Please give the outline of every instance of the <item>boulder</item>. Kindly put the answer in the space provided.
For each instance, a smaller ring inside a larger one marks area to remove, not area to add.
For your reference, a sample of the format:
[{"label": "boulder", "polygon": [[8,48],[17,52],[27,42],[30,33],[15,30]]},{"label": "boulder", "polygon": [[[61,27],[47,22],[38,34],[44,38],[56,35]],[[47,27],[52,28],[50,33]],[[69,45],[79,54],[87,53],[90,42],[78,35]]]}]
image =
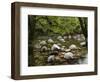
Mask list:
[{"label": "boulder", "polygon": [[70,39],[73,37],[70,35],[67,37]]},{"label": "boulder", "polygon": [[74,54],[71,52],[66,52],[68,53],[64,53],[64,58],[67,59],[73,59],[74,58]]},{"label": "boulder", "polygon": [[84,35],[82,34],[81,34],[77,36],[77,40],[80,41],[84,41],[85,39]]},{"label": "boulder", "polygon": [[48,43],[54,43],[54,41],[50,38],[49,40],[48,38]]},{"label": "boulder", "polygon": [[72,50],[71,49],[67,49],[64,51],[68,52]]},{"label": "boulder", "polygon": [[59,41],[64,42],[66,41],[62,38],[63,39],[59,39]]},{"label": "boulder", "polygon": [[46,41],[44,41],[44,40],[40,42],[40,45],[46,45],[47,44]]},{"label": "boulder", "polygon": [[69,37],[67,36],[62,37],[65,39],[66,39]]},{"label": "boulder", "polygon": [[81,41],[80,46],[85,46],[86,44],[86,42],[82,42]]},{"label": "boulder", "polygon": [[61,49],[63,51],[65,51],[65,46],[62,46]]},{"label": "boulder", "polygon": [[69,46],[69,49],[73,50],[71,49],[77,49],[77,46],[74,44],[73,44]]},{"label": "boulder", "polygon": [[62,42],[66,42],[65,41],[62,36],[58,36],[57,39]]},{"label": "boulder", "polygon": [[61,37],[63,36],[58,36],[57,38],[58,40],[63,38]]},{"label": "boulder", "polygon": [[60,50],[60,48],[57,44],[53,44],[53,47],[52,45],[51,50],[54,50],[52,51],[56,50]]},{"label": "boulder", "polygon": [[54,61],[55,60],[55,56],[54,55],[50,55],[47,60],[49,63]]}]

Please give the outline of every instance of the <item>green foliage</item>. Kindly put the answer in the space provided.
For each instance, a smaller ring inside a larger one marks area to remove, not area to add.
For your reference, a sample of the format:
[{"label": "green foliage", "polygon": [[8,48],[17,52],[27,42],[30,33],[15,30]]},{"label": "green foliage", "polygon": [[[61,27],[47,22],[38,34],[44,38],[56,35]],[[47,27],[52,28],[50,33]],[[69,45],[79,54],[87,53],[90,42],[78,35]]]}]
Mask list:
[{"label": "green foliage", "polygon": [[[78,19],[78,17],[70,17],[60,16],[31,16],[30,20],[31,19],[35,19],[33,18],[35,17],[36,19],[35,27],[33,27],[35,31],[34,36],[37,35],[35,36],[40,35],[47,35],[58,34],[62,35],[67,34],[74,34],[78,32],[81,32],[80,27],[80,23]],[[87,19],[85,22],[87,23]],[[30,23],[35,23],[33,22],[32,22]]]}]

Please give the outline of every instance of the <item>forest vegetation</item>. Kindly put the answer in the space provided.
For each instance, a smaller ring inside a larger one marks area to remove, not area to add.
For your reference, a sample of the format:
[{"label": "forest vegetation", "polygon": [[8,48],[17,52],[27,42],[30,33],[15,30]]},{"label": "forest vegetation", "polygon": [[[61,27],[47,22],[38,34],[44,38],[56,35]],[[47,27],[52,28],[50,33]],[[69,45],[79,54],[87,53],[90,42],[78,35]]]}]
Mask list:
[{"label": "forest vegetation", "polygon": [[[87,48],[88,40],[87,42],[88,37],[87,33],[88,21],[87,17],[78,17],[60,16],[48,16],[32,15],[28,15],[28,66],[38,66],[55,65],[60,65],[75,64],[84,64],[84,57],[86,60],[87,56]],[[81,63],[80,62],[81,60]]]}]

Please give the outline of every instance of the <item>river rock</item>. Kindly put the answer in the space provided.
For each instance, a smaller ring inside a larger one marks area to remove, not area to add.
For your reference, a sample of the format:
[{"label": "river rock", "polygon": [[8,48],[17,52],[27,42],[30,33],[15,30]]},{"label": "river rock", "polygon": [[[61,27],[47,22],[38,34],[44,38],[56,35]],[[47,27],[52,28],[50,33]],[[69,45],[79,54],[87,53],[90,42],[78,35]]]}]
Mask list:
[{"label": "river rock", "polygon": [[77,36],[77,40],[80,41],[84,41],[85,39],[84,35],[82,34],[81,34]]},{"label": "river rock", "polygon": [[48,43],[54,43],[54,41],[50,38],[49,40],[48,38]]},{"label": "river rock", "polygon": [[64,51],[69,52],[71,51],[71,49],[67,49]]},{"label": "river rock", "polygon": [[64,42],[66,41],[62,38],[63,39],[59,39],[59,41]]},{"label": "river rock", "polygon": [[47,60],[49,62],[53,62],[55,60],[55,56],[54,55],[50,55]]},{"label": "river rock", "polygon": [[46,45],[47,44],[46,41],[44,41],[44,40],[40,42],[40,45]]},{"label": "river rock", "polygon": [[73,59],[74,55],[72,52],[66,52],[68,53],[64,53],[64,58],[67,59]]},{"label": "river rock", "polygon": [[67,36],[62,37],[65,39],[66,39],[69,37]]},{"label": "river rock", "polygon": [[81,41],[80,46],[85,46],[86,44],[86,42],[82,42]]},{"label": "river rock", "polygon": [[67,37],[70,39],[73,37],[70,35]]},{"label": "river rock", "polygon": [[63,36],[58,36],[57,38],[58,40],[63,38],[61,37]]},{"label": "river rock", "polygon": [[77,49],[77,46],[74,44],[73,44],[69,46],[69,49]]},{"label": "river rock", "polygon": [[65,51],[65,46],[62,46],[61,49],[63,51]]},{"label": "river rock", "polygon": [[60,50],[60,48],[57,44],[53,44],[53,47],[52,45],[51,50]]}]

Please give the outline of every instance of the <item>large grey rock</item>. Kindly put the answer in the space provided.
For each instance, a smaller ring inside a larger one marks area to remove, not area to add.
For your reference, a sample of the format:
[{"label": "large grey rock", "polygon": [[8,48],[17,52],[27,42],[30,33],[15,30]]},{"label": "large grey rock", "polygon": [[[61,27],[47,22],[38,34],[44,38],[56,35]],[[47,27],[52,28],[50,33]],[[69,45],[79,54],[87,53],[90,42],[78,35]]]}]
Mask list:
[{"label": "large grey rock", "polygon": [[51,62],[55,60],[55,56],[54,55],[50,55],[47,60],[49,62]]},{"label": "large grey rock", "polygon": [[79,34],[77,37],[77,40],[80,41],[84,41],[85,39],[84,35],[83,34]]},{"label": "large grey rock", "polygon": [[51,50],[59,50],[60,48],[57,44],[53,44],[53,47],[52,45]]},{"label": "large grey rock", "polygon": [[67,49],[64,51],[69,52],[71,51],[71,49]]},{"label": "large grey rock", "polygon": [[40,45],[46,45],[47,44],[45,40],[44,40],[40,42]]},{"label": "large grey rock", "polygon": [[65,46],[62,46],[61,49],[63,51],[65,51]]},{"label": "large grey rock", "polygon": [[74,58],[74,54],[71,52],[66,52],[68,53],[64,53],[64,58],[67,59],[73,59]]},{"label": "large grey rock", "polygon": [[48,43],[54,43],[54,41],[50,38],[49,40],[48,38]]},{"label": "large grey rock", "polygon": [[58,36],[57,39],[62,42],[66,42],[65,41],[62,36]]},{"label": "large grey rock", "polygon": [[66,41],[62,38],[63,39],[59,39],[59,41],[64,42]]},{"label": "large grey rock", "polygon": [[77,46],[74,44],[73,44],[69,46],[69,49],[77,49]]}]

